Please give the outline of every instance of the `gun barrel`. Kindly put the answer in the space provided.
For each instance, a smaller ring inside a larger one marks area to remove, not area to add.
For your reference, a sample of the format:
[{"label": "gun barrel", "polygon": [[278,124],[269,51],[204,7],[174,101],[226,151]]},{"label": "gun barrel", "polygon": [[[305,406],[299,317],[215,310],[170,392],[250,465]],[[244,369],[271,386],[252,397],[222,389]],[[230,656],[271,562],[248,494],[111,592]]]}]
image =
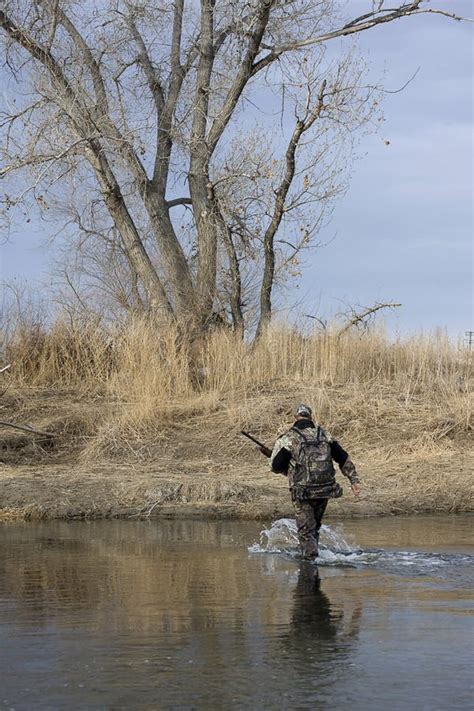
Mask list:
[{"label": "gun barrel", "polygon": [[248,433],[242,430],[241,433],[243,435],[256,444],[261,447],[265,447],[266,446],[254,437]]}]

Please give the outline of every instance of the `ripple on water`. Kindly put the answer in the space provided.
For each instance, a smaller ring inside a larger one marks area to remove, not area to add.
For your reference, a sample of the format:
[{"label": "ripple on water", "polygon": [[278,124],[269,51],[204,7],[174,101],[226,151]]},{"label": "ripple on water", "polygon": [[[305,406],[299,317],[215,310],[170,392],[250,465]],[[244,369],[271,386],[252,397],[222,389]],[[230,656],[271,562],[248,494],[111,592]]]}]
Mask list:
[{"label": "ripple on water", "polygon": [[[348,542],[340,529],[323,524],[321,528],[319,555],[317,561],[318,565],[331,566],[365,567],[370,566],[398,573],[409,570],[411,575],[428,575],[434,573],[452,577],[461,574],[464,580],[472,569],[474,556],[465,554],[378,549],[364,549]],[[253,554],[279,554],[297,560],[299,551],[296,523],[294,519],[284,518],[274,521],[270,527],[261,531],[260,540],[249,547],[249,552]]]}]

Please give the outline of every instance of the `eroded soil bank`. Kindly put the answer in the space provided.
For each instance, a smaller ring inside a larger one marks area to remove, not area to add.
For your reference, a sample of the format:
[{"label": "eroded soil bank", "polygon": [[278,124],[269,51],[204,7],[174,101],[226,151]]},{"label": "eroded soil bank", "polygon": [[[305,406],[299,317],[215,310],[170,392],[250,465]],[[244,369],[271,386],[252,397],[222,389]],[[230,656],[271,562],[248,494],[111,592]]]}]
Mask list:
[{"label": "eroded soil bank", "polygon": [[[203,418],[177,418],[148,439],[128,441],[126,434],[114,439],[114,448],[107,451],[95,445],[107,425],[113,403],[63,392],[31,391],[4,396],[2,419],[30,424],[55,436],[47,438],[0,426],[0,520],[29,519],[62,519],[120,517],[135,519],[160,516],[203,516],[221,518],[269,518],[291,515],[292,507],[285,477],[270,473],[267,459],[239,435],[240,427],[252,424],[236,417],[231,427],[218,411]],[[363,492],[358,500],[354,498],[344,477],[338,476],[346,492],[342,499],[331,502],[328,513],[341,517],[370,516],[427,512],[464,512],[473,510],[472,474],[474,461],[470,433],[445,427],[441,435],[423,432],[407,446],[406,424],[400,418],[391,421],[386,417],[384,428],[379,424],[373,428],[374,436],[356,438],[349,427],[336,433],[355,461],[363,483]],[[252,419],[261,426],[253,431],[269,444],[275,436],[275,423],[260,416]],[[266,400],[265,412],[272,408],[272,400]],[[108,443],[114,434],[107,431]]]},{"label": "eroded soil bank", "polygon": [[[270,474],[264,461],[257,465],[234,463],[219,467],[209,462],[189,462],[168,461],[156,465],[105,463],[98,465],[70,464],[0,466],[0,520],[60,518],[64,519],[113,517],[142,518],[161,516],[209,516],[219,518],[267,518],[291,515],[292,509],[285,478]],[[424,462],[402,463],[396,467],[360,460],[359,467],[364,483],[362,495],[356,500],[346,485],[344,498],[331,502],[329,513],[339,516],[368,516],[425,512],[459,512],[473,510],[473,498],[470,477],[473,463],[472,457],[464,453],[450,471],[445,462],[434,457]]]}]

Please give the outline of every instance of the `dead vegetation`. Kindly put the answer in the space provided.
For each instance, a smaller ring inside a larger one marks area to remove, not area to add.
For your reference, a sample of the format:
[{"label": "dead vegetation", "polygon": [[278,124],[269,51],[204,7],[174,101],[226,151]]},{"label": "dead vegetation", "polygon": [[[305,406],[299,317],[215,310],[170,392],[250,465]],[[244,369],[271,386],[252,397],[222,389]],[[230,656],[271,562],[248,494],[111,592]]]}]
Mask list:
[{"label": "dead vegetation", "polygon": [[[18,481],[27,474],[23,468],[57,476],[64,486],[76,492],[68,504],[42,502],[49,515],[97,515],[106,513],[150,516],[171,507],[219,507],[235,514],[252,516],[284,507],[285,481],[268,478],[267,462],[239,437],[239,429],[248,429],[269,444],[291,420],[291,410],[298,401],[311,402],[320,421],[341,441],[358,463],[365,483],[366,512],[421,510],[465,510],[471,507],[469,444],[472,421],[470,354],[440,334],[392,341],[383,332],[332,334],[330,330],[306,334],[285,326],[275,327],[253,345],[226,331],[212,333],[198,343],[187,340],[176,326],[159,329],[145,319],[135,319],[113,332],[90,324],[81,327],[58,323],[50,329],[24,329],[12,335],[5,350],[5,359],[13,366],[2,374],[3,394],[0,401],[0,419],[55,434],[47,443],[36,435],[0,428],[0,459],[3,464],[3,480]],[[104,493],[94,504],[94,489],[108,471]],[[351,511],[352,503],[348,501],[341,507]],[[107,495],[116,502],[107,508]]]}]

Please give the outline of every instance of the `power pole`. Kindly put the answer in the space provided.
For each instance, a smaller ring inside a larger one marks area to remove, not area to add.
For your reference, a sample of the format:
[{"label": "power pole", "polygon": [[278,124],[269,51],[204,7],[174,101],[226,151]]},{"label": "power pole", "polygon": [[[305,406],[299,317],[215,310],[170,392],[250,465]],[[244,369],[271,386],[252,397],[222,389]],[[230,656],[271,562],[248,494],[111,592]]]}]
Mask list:
[{"label": "power pole", "polygon": [[466,331],[465,334],[467,347],[471,350],[474,344],[474,331]]}]

